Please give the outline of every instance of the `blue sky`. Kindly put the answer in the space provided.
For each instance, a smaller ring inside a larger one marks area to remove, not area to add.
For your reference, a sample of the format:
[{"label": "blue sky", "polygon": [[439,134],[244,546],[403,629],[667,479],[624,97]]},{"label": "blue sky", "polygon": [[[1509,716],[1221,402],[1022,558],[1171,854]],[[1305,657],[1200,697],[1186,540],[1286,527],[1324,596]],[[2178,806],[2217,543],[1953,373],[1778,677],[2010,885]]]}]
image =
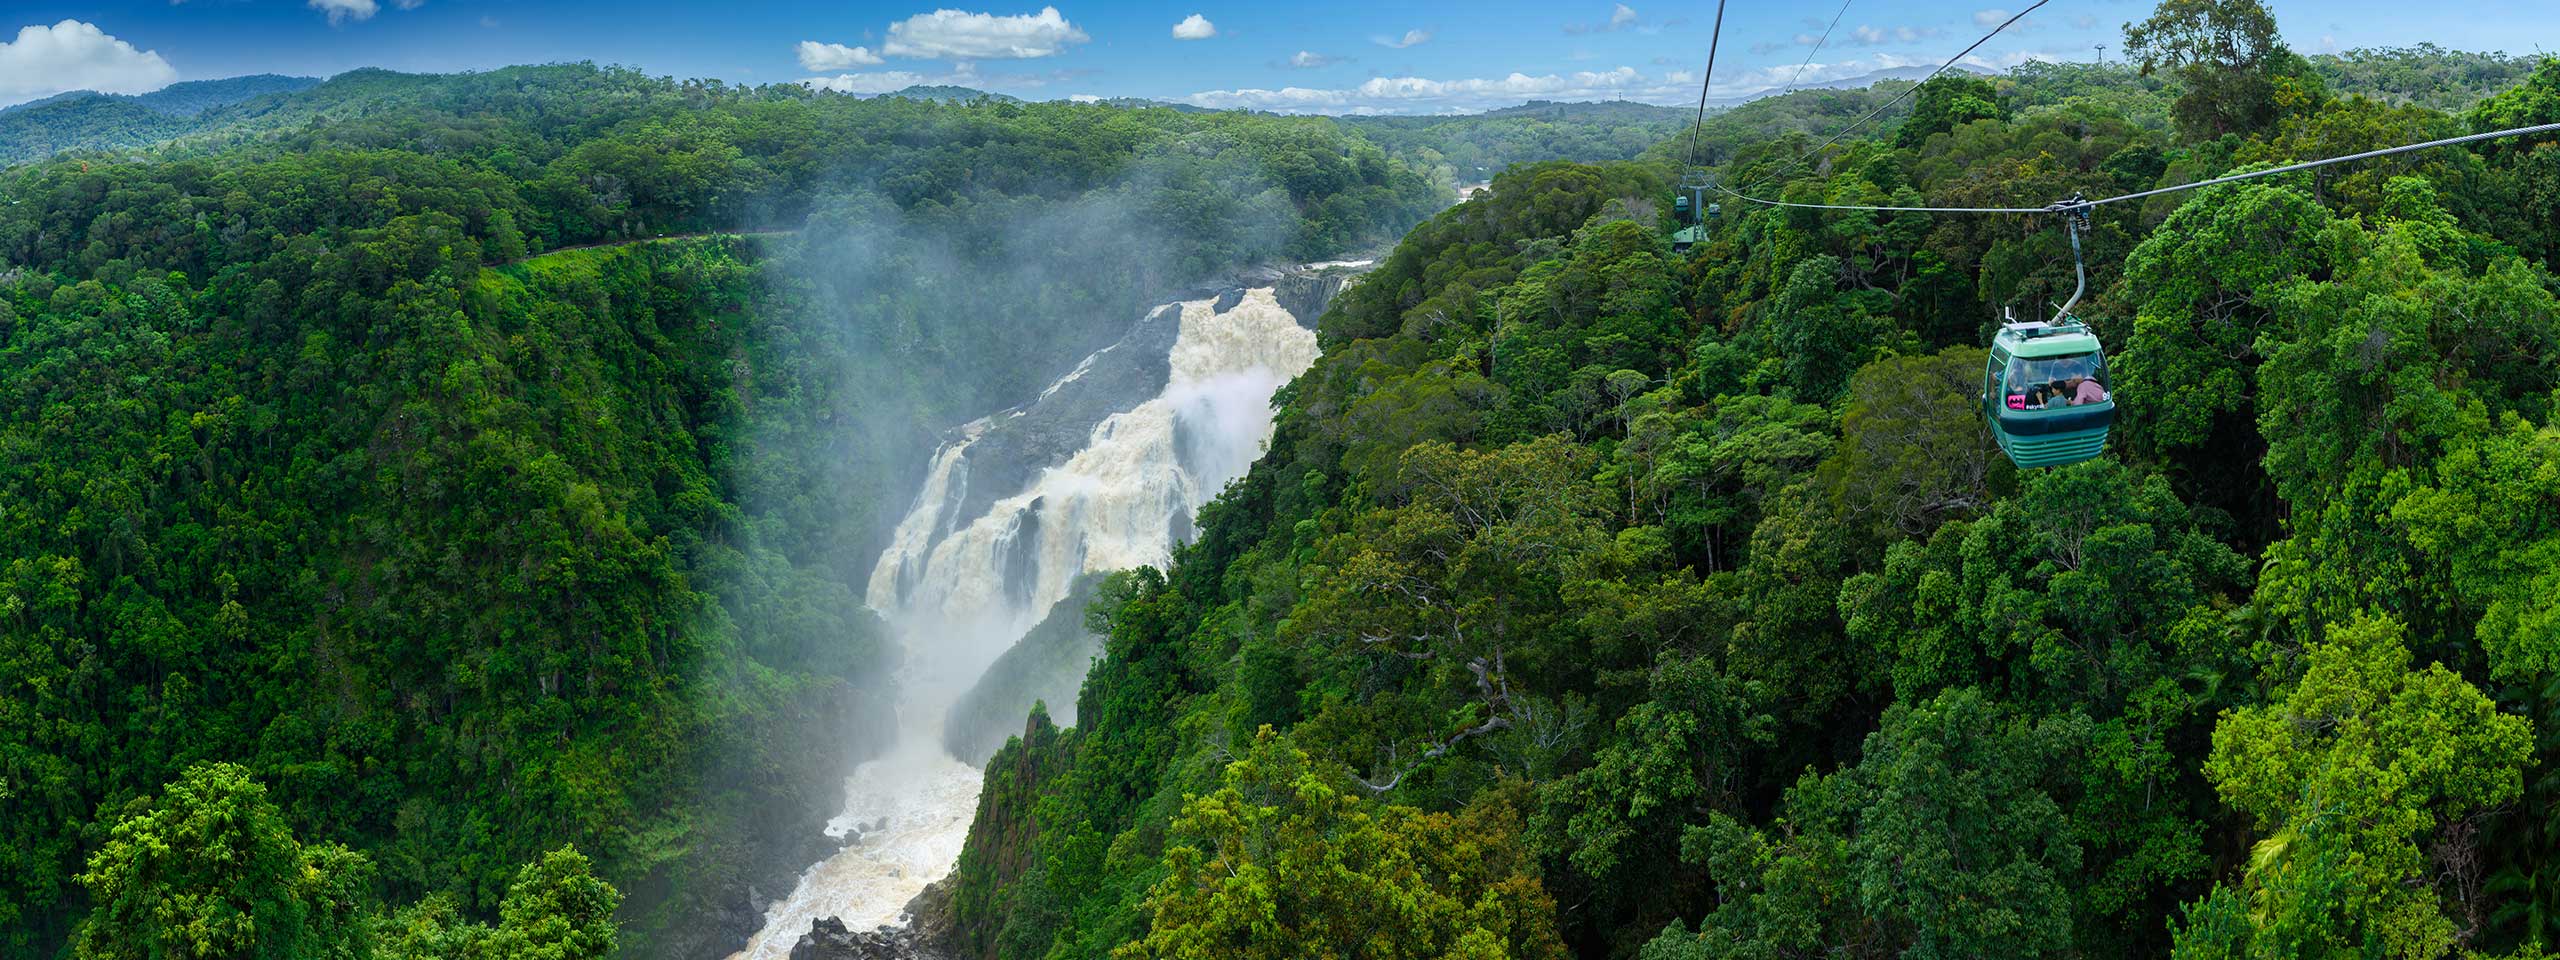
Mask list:
[{"label": "blue sky", "polygon": [[[1430,113],[1480,110],[1536,98],[1694,101],[1715,8],[1699,3],[1474,0],[1436,4],[1318,0],[1290,3],[1064,1],[1052,6],[854,2],[444,0],[0,0],[0,105],[78,88],[140,93],[172,82],[267,72],[324,76],[367,65],[412,71],[454,71],[569,59],[629,65],[658,74],[752,83],[805,82],[863,94],[917,83],[957,83],[1033,99],[1132,96],[1284,111]],[[1944,60],[2021,4],[2018,0],[1852,0],[1822,49],[1813,48],[1839,4],[1729,0],[1715,86],[1719,96],[1784,85],[1802,67],[1808,81]],[[2461,49],[2560,50],[2560,5],[2544,0],[2475,0],[2456,18],[2427,5],[2359,0],[2275,0],[2287,40],[2304,53],[2427,41]],[[2119,43],[2120,24],[2148,13],[2145,0],[2056,0],[1977,52],[1975,65],[1999,69],[2031,57],[2089,59],[2096,43]]]}]

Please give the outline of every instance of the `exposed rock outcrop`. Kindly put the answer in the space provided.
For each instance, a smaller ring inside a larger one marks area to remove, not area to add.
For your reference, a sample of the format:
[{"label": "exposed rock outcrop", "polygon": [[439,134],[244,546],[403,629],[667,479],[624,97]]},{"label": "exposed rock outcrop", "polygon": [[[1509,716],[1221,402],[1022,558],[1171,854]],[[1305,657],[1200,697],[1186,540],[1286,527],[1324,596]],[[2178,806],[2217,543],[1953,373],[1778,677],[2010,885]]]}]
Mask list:
[{"label": "exposed rock outcrop", "polygon": [[1274,298],[1304,327],[1311,330],[1316,329],[1319,318],[1332,301],[1357,278],[1358,272],[1338,268],[1312,272],[1293,273],[1274,282]]},{"label": "exposed rock outcrop", "polygon": [[812,922],[812,929],[799,940],[789,955],[790,960],[952,960],[956,956],[948,948],[947,881],[930,885],[907,905],[909,923],[904,926],[881,926],[869,931],[853,931],[835,917],[821,918]]}]

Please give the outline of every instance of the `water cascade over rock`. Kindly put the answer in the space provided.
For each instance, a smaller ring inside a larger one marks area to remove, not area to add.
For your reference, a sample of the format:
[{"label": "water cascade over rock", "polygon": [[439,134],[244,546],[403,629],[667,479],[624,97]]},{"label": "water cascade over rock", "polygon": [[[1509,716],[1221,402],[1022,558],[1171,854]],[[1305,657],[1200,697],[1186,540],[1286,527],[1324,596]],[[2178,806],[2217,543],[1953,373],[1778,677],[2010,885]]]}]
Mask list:
[{"label": "water cascade over rock", "polygon": [[[898,747],[854,771],[846,811],[829,828],[846,846],[804,874],[795,891],[766,910],[766,926],[739,956],[753,960],[787,957],[817,919],[835,918],[822,932],[834,938],[901,921],[908,902],[956,861],[975,810],[981,772],[944,751],[941,727],[948,707],[1089,574],[1168,562],[1173,545],[1190,537],[1192,515],[1257,460],[1272,435],[1271,395],[1317,358],[1313,318],[1342,286],[1338,279],[1289,277],[1269,286],[1157,307],[1120,342],[1088,357],[1029,404],[968,424],[936,451],[916,500],[871,574],[868,602],[886,615],[904,647]],[[1073,702],[1048,704],[1060,724],[1072,723]]]}]

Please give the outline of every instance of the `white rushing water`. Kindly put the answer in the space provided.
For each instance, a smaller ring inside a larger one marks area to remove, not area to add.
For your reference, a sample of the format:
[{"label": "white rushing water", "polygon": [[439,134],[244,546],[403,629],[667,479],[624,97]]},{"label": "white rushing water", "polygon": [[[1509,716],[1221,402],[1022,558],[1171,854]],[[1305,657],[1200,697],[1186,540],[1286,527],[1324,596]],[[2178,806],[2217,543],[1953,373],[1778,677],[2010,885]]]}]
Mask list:
[{"label": "white rushing water", "polygon": [[[830,835],[855,837],[842,851],[806,871],[790,895],[768,908],[765,928],[736,958],[779,960],[818,917],[836,916],[854,931],[900,922],[905,904],[955,863],[976,807],[981,771],[949,756],[940,745],[946,708],[1065,595],[1079,575],[1163,563],[1192,514],[1257,460],[1273,433],[1270,396],[1317,358],[1316,339],[1261,287],[1221,314],[1210,299],[1181,303],[1169,381],[1161,394],[1096,424],[1082,449],[974,518],[947,515],[966,501],[966,452],[992,421],[974,422],[936,453],[915,506],[899,525],[872,574],[867,601],[887,616],[907,655],[900,679],[900,740],[887,756],[860,765],[848,780],[848,809],[829,826]],[[1061,723],[1072,723],[1073,704],[1050,705]],[[1081,378],[1091,366],[1090,358],[1058,382]]]}]

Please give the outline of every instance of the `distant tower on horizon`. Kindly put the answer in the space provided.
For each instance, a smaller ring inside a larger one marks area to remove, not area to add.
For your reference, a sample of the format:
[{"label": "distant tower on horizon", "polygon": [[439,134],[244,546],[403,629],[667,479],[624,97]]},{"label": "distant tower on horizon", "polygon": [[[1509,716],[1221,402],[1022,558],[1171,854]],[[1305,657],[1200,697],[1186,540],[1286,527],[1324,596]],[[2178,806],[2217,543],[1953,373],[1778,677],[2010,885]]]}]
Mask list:
[{"label": "distant tower on horizon", "polygon": [[2105,60],[2104,53],[2108,45],[2102,42],[2093,45],[2096,52],[2096,63],[2104,64]]}]

